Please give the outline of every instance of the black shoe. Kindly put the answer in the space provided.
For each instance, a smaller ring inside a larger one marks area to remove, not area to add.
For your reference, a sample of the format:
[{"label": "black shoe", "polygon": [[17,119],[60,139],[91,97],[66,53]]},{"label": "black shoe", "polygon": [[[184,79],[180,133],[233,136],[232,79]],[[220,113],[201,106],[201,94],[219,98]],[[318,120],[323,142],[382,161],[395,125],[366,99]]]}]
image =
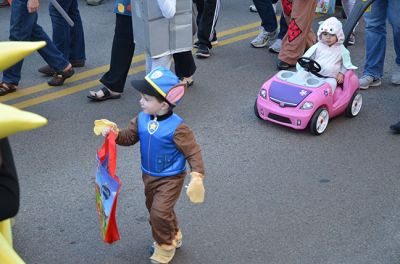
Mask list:
[{"label": "black shoe", "polygon": [[278,60],[277,64],[277,68],[280,70],[287,70],[293,67],[295,67],[295,65],[292,65],[285,62],[281,60]]},{"label": "black shoe", "polygon": [[200,44],[200,41],[198,40],[195,42],[194,42],[193,46],[194,48],[198,48]]},{"label": "black shoe", "polygon": [[210,56],[210,52],[208,47],[206,45],[200,44],[197,51],[196,50],[195,56],[198,58],[208,58]]},{"label": "black shoe", "polygon": [[44,66],[38,69],[38,73],[39,72],[47,76],[53,76],[56,72],[55,70],[48,65]]},{"label": "black shoe", "polygon": [[70,62],[72,66],[73,67],[75,68],[84,67],[85,63],[85,60],[70,60]]},{"label": "black shoe", "polygon": [[390,126],[390,128],[393,132],[398,133],[400,133],[400,120],[399,122]]}]

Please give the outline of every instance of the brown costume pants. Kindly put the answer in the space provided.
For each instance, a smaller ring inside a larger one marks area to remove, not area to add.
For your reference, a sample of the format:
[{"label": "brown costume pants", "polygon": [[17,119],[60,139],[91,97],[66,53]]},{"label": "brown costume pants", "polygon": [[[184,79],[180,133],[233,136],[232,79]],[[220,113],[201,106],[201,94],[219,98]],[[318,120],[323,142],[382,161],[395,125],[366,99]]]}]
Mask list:
[{"label": "brown costume pants", "polygon": [[312,30],[312,25],[314,17],[317,1],[313,0],[294,0],[290,1],[286,0],[282,0],[282,6],[284,10],[285,18],[288,25],[288,31],[282,41],[281,50],[278,56],[279,59],[287,63],[292,65],[296,64],[298,58],[300,58],[308,48],[314,44],[316,40],[316,36]]},{"label": "brown costume pants", "polygon": [[174,207],[180,195],[183,185],[186,173],[186,172],[174,176],[164,177],[156,177],[143,174],[142,175],[145,188],[146,206],[149,212],[150,216],[149,222],[151,226],[153,238],[158,244],[163,245],[161,244],[171,245],[174,238],[178,230],[178,223],[174,209]]}]

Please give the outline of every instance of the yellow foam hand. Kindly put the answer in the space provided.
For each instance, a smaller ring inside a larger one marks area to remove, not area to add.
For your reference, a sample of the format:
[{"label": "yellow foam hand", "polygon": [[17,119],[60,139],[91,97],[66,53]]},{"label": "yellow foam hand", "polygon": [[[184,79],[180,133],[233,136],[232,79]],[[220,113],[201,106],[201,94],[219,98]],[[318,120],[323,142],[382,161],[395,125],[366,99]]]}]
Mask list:
[{"label": "yellow foam hand", "polygon": [[93,130],[96,136],[97,134],[97,136],[101,135],[106,128],[110,128],[113,129],[114,132],[118,133],[119,131],[119,130],[116,124],[113,122],[106,119],[101,119],[99,120],[95,120],[94,123],[94,128]]},{"label": "yellow foam hand", "polygon": [[7,68],[15,64],[38,49],[42,48],[46,45],[45,41],[30,42],[24,41],[9,41],[5,42],[0,42],[0,50],[3,52],[0,52],[0,72]]},{"label": "yellow foam hand", "polygon": [[191,179],[187,189],[186,193],[192,203],[202,203],[204,200],[205,189],[203,183],[203,174],[196,172],[192,172],[191,175]]},{"label": "yellow foam hand", "polygon": [[47,123],[47,119],[39,115],[29,112],[18,109],[14,107],[3,104],[0,104],[0,138],[3,138],[18,132],[23,131],[34,129],[43,126]]}]

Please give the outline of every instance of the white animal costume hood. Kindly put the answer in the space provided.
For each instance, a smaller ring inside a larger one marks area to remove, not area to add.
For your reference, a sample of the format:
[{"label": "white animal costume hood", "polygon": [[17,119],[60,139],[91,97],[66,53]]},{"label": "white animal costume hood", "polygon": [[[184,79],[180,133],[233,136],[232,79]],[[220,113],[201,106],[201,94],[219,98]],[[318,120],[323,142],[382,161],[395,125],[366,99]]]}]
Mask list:
[{"label": "white animal costume hood", "polygon": [[[352,64],[349,51],[343,44],[345,38],[341,23],[338,19],[334,17],[330,17],[321,23],[318,30],[317,34],[318,36],[318,40],[321,41],[321,35],[323,32],[327,32],[330,34],[336,34],[338,41],[334,45],[340,46],[340,50],[342,58],[342,65],[347,69],[357,69],[357,67]],[[303,56],[304,57],[312,58],[316,52],[318,47],[321,48],[321,44],[325,46],[321,43],[318,42],[312,46],[307,50]],[[302,69],[298,62],[296,66],[297,70]]]},{"label": "white animal costume hood", "polygon": [[334,34],[336,35],[338,40],[336,44],[343,44],[345,38],[344,33],[342,27],[342,23],[335,17],[330,17],[321,23],[318,30],[317,35],[318,35],[318,39],[320,42],[322,38],[321,33],[326,32],[330,34]]}]

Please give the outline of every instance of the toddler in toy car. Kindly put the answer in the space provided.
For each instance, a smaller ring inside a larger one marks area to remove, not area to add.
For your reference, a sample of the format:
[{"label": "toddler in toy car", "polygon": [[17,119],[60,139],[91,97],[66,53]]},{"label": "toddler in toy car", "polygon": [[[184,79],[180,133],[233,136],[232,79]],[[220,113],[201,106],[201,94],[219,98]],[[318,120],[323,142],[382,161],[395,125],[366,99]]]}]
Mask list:
[{"label": "toddler in toy car", "polygon": [[[309,48],[303,56],[315,60],[321,67],[321,69],[317,75],[317,77],[324,78],[325,82],[329,83],[332,89],[332,94],[334,93],[337,86],[337,84],[342,84],[344,80],[344,75],[347,70],[358,68],[352,64],[349,51],[343,44],[345,38],[341,23],[336,17],[330,17],[321,23],[318,30],[318,42]],[[311,73],[305,71],[298,63],[296,66],[299,74],[304,74],[304,78]]]}]

